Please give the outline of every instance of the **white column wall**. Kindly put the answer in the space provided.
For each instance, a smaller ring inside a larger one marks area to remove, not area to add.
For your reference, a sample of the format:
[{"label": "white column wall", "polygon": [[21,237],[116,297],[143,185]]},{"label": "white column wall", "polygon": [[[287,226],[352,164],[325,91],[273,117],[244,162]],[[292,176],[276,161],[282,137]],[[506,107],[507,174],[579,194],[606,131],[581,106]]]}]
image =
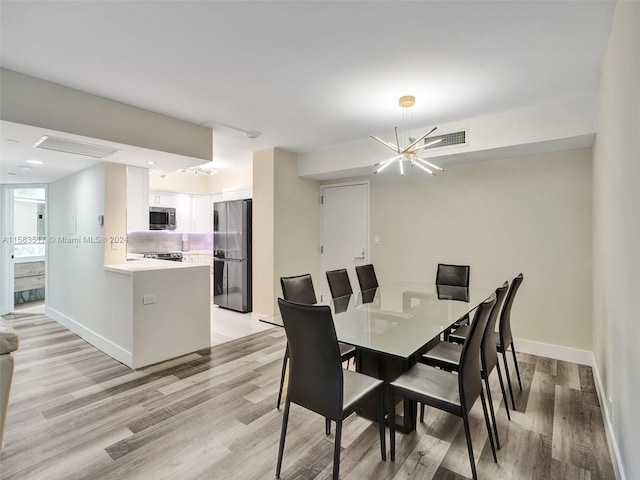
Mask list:
[{"label": "white column wall", "polygon": [[104,228],[98,224],[98,216],[105,213],[105,191],[106,171],[105,164],[100,164],[49,185],[47,202],[49,215],[48,224],[48,282],[46,314],[92,343],[99,343],[102,350],[120,360],[131,353],[133,332],[131,314],[124,307],[130,308],[130,299],[110,299],[104,267],[105,244],[98,242],[85,241],[85,238],[102,238],[105,234]]}]

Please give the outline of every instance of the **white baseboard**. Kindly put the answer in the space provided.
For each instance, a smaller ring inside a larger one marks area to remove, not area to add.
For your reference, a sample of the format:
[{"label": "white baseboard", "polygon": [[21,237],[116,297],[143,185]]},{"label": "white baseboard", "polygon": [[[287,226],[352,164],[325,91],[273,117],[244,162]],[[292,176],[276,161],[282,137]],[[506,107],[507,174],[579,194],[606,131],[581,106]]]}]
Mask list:
[{"label": "white baseboard", "polygon": [[626,480],[626,476],[623,467],[617,442],[613,430],[610,413],[608,407],[608,402],[597,366],[597,364],[592,355],[592,369],[597,393],[601,409],[606,434],[615,475],[617,480]]},{"label": "white baseboard", "polygon": [[535,355],[589,366],[593,366],[593,355],[591,351],[577,349],[570,347],[563,346],[544,343],[523,339],[514,338],[515,351]]},{"label": "white baseboard", "polygon": [[46,307],[45,315],[49,317],[75,333],[83,339],[111,357],[132,369],[133,361],[132,353],[125,350],[121,347],[75,321],[69,317],[52,308]]}]

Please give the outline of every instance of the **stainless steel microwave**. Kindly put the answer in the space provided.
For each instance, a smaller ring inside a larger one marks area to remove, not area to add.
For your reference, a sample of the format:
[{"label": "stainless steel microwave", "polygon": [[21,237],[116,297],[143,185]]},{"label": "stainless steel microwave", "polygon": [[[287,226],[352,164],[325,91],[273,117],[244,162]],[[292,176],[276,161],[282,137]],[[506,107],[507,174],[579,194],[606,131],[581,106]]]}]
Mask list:
[{"label": "stainless steel microwave", "polygon": [[176,230],[176,209],[167,207],[150,207],[149,212],[149,230]]}]

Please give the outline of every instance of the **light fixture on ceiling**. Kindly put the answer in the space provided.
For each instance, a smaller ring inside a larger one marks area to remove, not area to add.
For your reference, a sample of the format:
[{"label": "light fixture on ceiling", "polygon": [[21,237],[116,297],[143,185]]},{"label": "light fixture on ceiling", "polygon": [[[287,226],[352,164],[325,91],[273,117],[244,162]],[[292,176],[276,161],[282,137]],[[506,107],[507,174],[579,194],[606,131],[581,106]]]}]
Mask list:
[{"label": "light fixture on ceiling", "polygon": [[195,176],[197,176],[201,174],[206,175],[214,175],[218,173],[217,169],[206,169],[199,166],[195,166],[197,167],[192,167],[188,170],[191,170]]},{"label": "light fixture on ceiling", "polygon": [[26,160],[26,163],[34,165],[42,165],[43,163],[42,161],[34,159],[28,159],[30,160]]},{"label": "light fixture on ceiling", "polygon": [[[415,96],[401,96],[399,100],[399,105],[402,109],[402,123],[400,131],[395,127],[396,144],[391,143],[371,134],[371,137],[394,151],[397,155],[381,162],[376,163],[374,166],[378,167],[375,173],[378,173],[393,163],[397,161],[401,175],[404,175],[404,161],[408,160],[411,166],[417,166],[424,170],[430,174],[435,175],[433,170],[444,171],[444,169],[418,156],[419,151],[442,141],[442,137],[432,141],[426,141],[427,137],[438,128],[434,127],[429,131],[417,139],[409,136],[412,127],[413,113],[413,108],[415,104]],[[418,146],[424,139],[426,142],[422,145]]]}]

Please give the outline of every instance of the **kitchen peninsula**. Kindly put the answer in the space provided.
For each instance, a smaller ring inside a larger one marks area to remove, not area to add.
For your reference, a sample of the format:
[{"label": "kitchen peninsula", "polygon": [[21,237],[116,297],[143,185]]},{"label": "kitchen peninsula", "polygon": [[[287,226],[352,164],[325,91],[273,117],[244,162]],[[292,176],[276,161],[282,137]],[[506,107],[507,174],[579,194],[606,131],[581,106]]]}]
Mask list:
[{"label": "kitchen peninsula", "polygon": [[105,265],[107,297],[112,308],[113,338],[103,338],[100,347],[106,353],[132,368],[136,369],[199,350],[210,346],[210,266],[148,259],[141,259],[119,264]]}]

